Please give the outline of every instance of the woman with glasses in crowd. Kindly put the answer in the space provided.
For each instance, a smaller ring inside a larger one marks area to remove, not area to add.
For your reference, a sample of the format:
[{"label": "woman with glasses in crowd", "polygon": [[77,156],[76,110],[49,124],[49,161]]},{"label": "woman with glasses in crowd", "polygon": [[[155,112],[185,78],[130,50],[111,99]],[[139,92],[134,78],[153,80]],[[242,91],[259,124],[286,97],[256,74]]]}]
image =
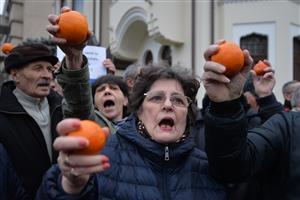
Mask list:
[{"label": "woman with glasses in crowd", "polygon": [[39,190],[37,198],[46,199],[147,199],[167,200],[198,199],[210,199],[215,200],[226,199],[226,194],[223,187],[216,182],[209,174],[207,161],[204,152],[194,147],[194,139],[190,132],[190,126],[195,118],[196,103],[196,96],[200,83],[185,69],[172,67],[155,66],[143,68],[133,89],[129,102],[132,113],[114,134],[109,137],[106,145],[99,155],[76,155],[70,152],[76,149],[85,148],[88,142],[83,138],[70,138],[64,136],[78,128],[80,121],[76,119],[65,119],[58,126],[58,131],[61,136],[54,141],[54,148],[60,152],[58,163],[48,171]]}]

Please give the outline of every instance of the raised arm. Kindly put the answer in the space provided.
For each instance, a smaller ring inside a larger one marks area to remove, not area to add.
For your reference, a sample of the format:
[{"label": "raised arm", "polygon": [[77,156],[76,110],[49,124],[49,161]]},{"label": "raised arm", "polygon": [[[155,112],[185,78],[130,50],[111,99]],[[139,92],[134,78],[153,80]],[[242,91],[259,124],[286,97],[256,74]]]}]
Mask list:
[{"label": "raised arm", "polygon": [[264,68],[264,73],[261,77],[261,75],[256,75],[256,73],[252,70],[251,70],[255,92],[257,96],[256,100],[259,107],[258,114],[261,119],[262,124],[264,122],[272,116],[277,113],[279,113],[284,110],[283,109],[283,105],[279,102],[277,100],[274,94],[273,93],[273,89],[276,83],[275,75],[270,63],[266,60],[262,61],[265,62],[269,67]]},{"label": "raised arm", "polygon": [[[90,85],[89,80],[89,76],[88,63],[87,59],[83,54],[83,49],[85,46],[87,41],[91,34],[92,33],[88,32],[86,40],[80,44],[74,45],[67,43],[66,39],[56,37],[59,30],[58,22],[60,17],[51,13],[48,18],[50,25],[48,25],[47,30],[52,36],[53,41],[60,47],[65,54],[65,57],[61,64],[61,66],[57,76],[58,81],[62,88],[64,97],[63,102],[63,110],[64,118],[71,118],[90,119],[98,122],[102,126],[109,126],[108,121],[101,116],[96,114],[93,103],[93,99]],[[106,61],[105,65],[108,65],[108,69],[113,69],[112,62]],[[70,8],[64,6],[61,11],[62,13],[70,11]]]},{"label": "raised arm", "polygon": [[206,110],[205,117],[206,145],[206,150],[208,157],[212,174],[218,179],[225,181],[241,181],[259,171],[272,166],[277,156],[278,152],[282,151],[283,146],[280,130],[285,123],[277,124],[274,120],[270,121],[261,128],[255,129],[247,133],[247,120],[241,95],[245,79],[245,74],[249,71],[252,61],[248,51],[244,50],[245,64],[243,71],[232,77],[230,79],[223,75],[225,67],[217,63],[211,61],[210,58],[218,49],[218,45],[211,45],[204,54],[206,61],[204,68],[205,71],[202,77],[206,92],[212,102],[210,104]]}]

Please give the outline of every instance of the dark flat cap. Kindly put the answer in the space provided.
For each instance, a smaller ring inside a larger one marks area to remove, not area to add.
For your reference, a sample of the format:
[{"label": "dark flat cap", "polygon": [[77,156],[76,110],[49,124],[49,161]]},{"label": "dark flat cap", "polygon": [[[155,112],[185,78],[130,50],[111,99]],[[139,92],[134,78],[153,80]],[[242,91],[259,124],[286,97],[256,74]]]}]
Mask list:
[{"label": "dark flat cap", "polygon": [[13,49],[8,55],[5,59],[4,63],[6,72],[9,73],[11,69],[20,69],[24,67],[26,65],[32,62],[39,61],[46,61],[54,65],[58,62],[58,58],[57,57],[52,55],[50,49],[46,46],[42,44],[38,43],[34,43],[36,44],[21,45],[14,48]]}]

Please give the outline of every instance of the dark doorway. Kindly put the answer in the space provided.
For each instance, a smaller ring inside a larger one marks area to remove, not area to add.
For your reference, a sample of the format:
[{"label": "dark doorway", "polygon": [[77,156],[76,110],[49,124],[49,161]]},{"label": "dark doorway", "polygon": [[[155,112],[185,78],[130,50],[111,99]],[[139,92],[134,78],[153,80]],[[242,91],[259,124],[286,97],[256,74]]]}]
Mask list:
[{"label": "dark doorway", "polygon": [[153,63],[153,55],[151,51],[149,49],[145,54],[145,58],[144,63],[145,65],[149,65]]},{"label": "dark doorway", "polygon": [[163,45],[161,52],[161,60],[165,62],[167,62],[165,63],[169,66],[172,66],[172,55],[170,46],[166,46],[168,45],[164,46]]},{"label": "dark doorway", "polygon": [[294,51],[293,56],[293,79],[296,80],[300,80],[300,36],[296,37],[294,37],[293,42],[293,53]]}]

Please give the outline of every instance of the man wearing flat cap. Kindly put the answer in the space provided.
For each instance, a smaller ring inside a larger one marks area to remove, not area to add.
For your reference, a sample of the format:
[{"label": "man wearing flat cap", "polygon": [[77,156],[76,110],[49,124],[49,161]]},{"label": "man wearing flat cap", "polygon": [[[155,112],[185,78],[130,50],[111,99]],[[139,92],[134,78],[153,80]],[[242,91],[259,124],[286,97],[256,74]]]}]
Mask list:
[{"label": "man wearing flat cap", "polygon": [[15,47],[7,56],[5,60],[5,70],[10,76],[12,80],[3,83],[0,95],[0,141],[6,149],[12,161],[14,167],[31,199],[34,199],[35,193],[40,184],[43,174],[57,159],[57,154],[52,147],[52,142],[57,135],[56,130],[57,123],[62,119],[61,102],[61,96],[50,89],[50,84],[53,78],[53,67],[58,61],[57,57],[51,55],[51,51],[44,45],[40,44],[31,44],[29,45],[23,45]]}]

